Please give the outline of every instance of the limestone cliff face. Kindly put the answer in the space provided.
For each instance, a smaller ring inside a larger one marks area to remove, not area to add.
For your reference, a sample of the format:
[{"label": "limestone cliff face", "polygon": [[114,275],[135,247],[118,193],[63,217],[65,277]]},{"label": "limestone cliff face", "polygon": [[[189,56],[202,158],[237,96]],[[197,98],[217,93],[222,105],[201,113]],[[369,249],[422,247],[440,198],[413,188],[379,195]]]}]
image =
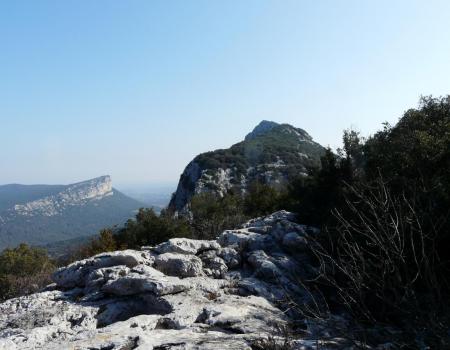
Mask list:
[{"label": "limestone cliff face", "polygon": [[86,204],[88,201],[99,200],[107,196],[112,196],[113,194],[112,182],[110,176],[104,176],[67,186],[67,188],[55,195],[48,196],[40,199],[23,204],[16,204],[13,209],[15,214],[26,216],[33,216],[37,215],[50,216],[61,214],[64,209],[69,206],[77,206]]},{"label": "limestone cliff face", "polygon": [[180,209],[184,208],[191,198],[196,191],[196,187],[202,175],[202,171],[198,163],[191,161],[186,167],[181,176],[177,188],[176,192],[172,198],[169,206],[175,208]]},{"label": "limestone cliff face", "polygon": [[244,141],[234,145],[228,149],[218,150],[201,154],[189,163],[182,174],[176,191],[168,207],[177,212],[184,212],[189,210],[189,202],[195,194],[206,192],[213,192],[221,196],[231,189],[244,193],[252,182],[257,181],[277,187],[281,187],[293,178],[306,175],[309,169],[319,166],[321,157],[325,150],[322,146],[313,141],[312,137],[305,131],[287,124],[280,124],[268,121],[262,121],[253,131],[246,136]]},{"label": "limestone cliff face", "polygon": [[136,210],[145,205],[125,195],[113,188],[110,176],[102,176],[90,180],[68,185],[8,185],[0,186],[0,249],[14,246],[22,242],[33,244],[45,244],[87,236],[95,234],[102,228],[122,224],[127,220],[135,215]]}]

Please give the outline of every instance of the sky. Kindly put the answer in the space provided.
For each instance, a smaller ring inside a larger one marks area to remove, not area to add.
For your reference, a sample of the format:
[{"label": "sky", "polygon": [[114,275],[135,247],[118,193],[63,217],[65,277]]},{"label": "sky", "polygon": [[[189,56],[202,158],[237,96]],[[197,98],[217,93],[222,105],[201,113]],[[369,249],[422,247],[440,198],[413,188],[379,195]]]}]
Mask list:
[{"label": "sky", "polygon": [[187,163],[199,153],[229,146],[241,140],[263,119],[290,124],[304,129],[324,146],[339,147],[343,130],[350,127],[367,136],[379,130],[383,121],[395,123],[407,109],[416,107],[421,95],[445,95],[449,93],[450,75],[450,1],[351,1],[217,0],[105,1],[100,0],[32,1],[0,0],[0,183],[70,183],[109,174],[116,186],[175,183]]}]

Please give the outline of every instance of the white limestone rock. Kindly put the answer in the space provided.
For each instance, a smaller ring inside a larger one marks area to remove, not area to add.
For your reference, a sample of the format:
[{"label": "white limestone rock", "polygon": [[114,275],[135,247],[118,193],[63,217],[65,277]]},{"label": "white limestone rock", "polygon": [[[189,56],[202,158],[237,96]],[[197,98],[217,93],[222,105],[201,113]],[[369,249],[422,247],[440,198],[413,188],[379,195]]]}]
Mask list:
[{"label": "white limestone rock", "polygon": [[128,274],[130,270],[127,266],[121,265],[109,267],[104,268],[100,268],[92,271],[87,277],[85,281],[85,286],[84,290],[85,294],[90,294],[88,293],[94,292],[98,290],[107,282],[111,280],[115,280]]},{"label": "white limestone rock", "polygon": [[221,248],[218,252],[218,256],[222,258],[229,269],[233,269],[239,267],[241,263],[241,257],[239,253],[234,249],[229,247],[224,247],[226,248]]},{"label": "white limestone rock", "polygon": [[206,275],[215,278],[223,278],[228,270],[228,267],[224,260],[221,257],[217,256],[217,251],[208,250],[202,253],[199,256],[203,264],[203,270]]},{"label": "white limestone rock", "polygon": [[200,276],[204,275],[202,262],[200,258],[194,255],[189,255],[169,253],[165,253],[160,255],[155,258],[155,267],[159,270],[170,276],[191,277]]},{"label": "white limestone rock", "polygon": [[158,296],[180,292],[190,288],[190,284],[177,277],[166,276],[162,273],[150,267],[146,266],[139,269],[133,269],[131,272],[124,276],[107,282],[101,289],[102,292],[120,296],[140,294],[143,293],[150,292]]},{"label": "white limestone rock", "polygon": [[[8,300],[0,305],[0,349],[20,349],[33,349],[43,347],[50,342],[56,337],[67,338],[76,333],[83,330],[96,330],[97,321],[95,317],[98,311],[98,307],[92,306],[85,306],[72,302],[69,296],[59,291],[53,291],[34,294],[19,298]],[[15,345],[11,346],[11,342]]]},{"label": "white limestone rock", "polygon": [[144,251],[124,250],[99,254],[90,258],[75,262],[65,267],[60,268],[54,273],[52,277],[55,283],[60,287],[68,288],[79,287],[84,287],[86,283],[86,279],[90,273],[96,269],[121,265],[129,267],[133,267],[139,264],[151,265],[154,261],[149,252]]},{"label": "white limestone rock", "polygon": [[[303,292],[295,279],[301,275],[302,267],[290,252],[290,247],[298,243],[298,237],[305,237],[305,229],[291,221],[292,215],[286,212],[278,212],[266,217],[250,221],[240,229],[227,231],[221,234],[217,241],[174,239],[149,249],[139,251],[129,250],[100,254],[91,258],[79,261],[60,269],[54,274],[55,290],[9,300],[0,305],[0,349],[26,350],[37,349],[55,350],[66,349],[89,350],[120,349],[240,349],[250,349],[253,342],[267,337],[286,324],[288,317],[278,302],[286,299],[286,292],[303,297]],[[297,340],[298,348],[310,349],[307,341]],[[309,260],[305,252],[302,265]]]},{"label": "white limestone rock", "polygon": [[203,310],[203,314],[200,316],[203,322],[211,326],[226,329],[232,332],[245,334],[254,332],[269,333],[273,330],[271,323],[283,326],[284,322],[282,317],[280,317],[280,310],[271,305],[266,299],[254,296],[242,297],[241,296],[221,296],[213,303],[206,305]]},{"label": "white limestone rock", "polygon": [[101,303],[97,316],[96,314],[98,328],[104,327],[115,323],[119,321],[123,321],[128,319],[131,317],[144,314],[151,315],[164,315],[170,313],[172,310],[171,306],[166,300],[151,293],[146,293],[142,294],[138,294],[131,297],[106,299]]},{"label": "white limestone rock", "polygon": [[250,232],[247,230],[243,229],[241,230],[227,230],[220,234],[218,238],[218,242],[220,243],[222,247],[230,247],[236,250],[240,251],[245,249],[251,239],[255,240],[256,239],[261,239],[263,235],[254,232]]},{"label": "white limestone rock", "polygon": [[242,226],[243,228],[256,227],[272,227],[275,222],[280,221],[289,224],[295,224],[295,220],[296,218],[295,214],[288,212],[284,210],[281,210],[270,215],[249,220],[249,221]]},{"label": "white limestone rock", "polygon": [[70,185],[62,191],[56,194],[22,204],[15,205],[13,209],[16,214],[23,216],[36,216],[38,215],[50,217],[60,214],[67,207],[79,206],[91,201],[99,200],[105,197],[112,196],[114,192],[113,191],[112,182],[110,176],[103,176],[101,177],[78,183]]},{"label": "white limestone rock", "polygon": [[308,246],[308,242],[306,238],[302,236],[301,236],[296,232],[290,232],[286,234],[285,234],[282,240],[282,243],[284,247],[292,251],[298,252],[302,252],[306,250]]},{"label": "white limestone rock", "polygon": [[280,270],[270,259],[264,251],[253,251],[249,256],[247,260],[251,266],[255,269],[255,273],[257,277],[259,277],[264,280],[275,280],[280,278],[283,274]]},{"label": "white limestone rock", "polygon": [[195,255],[206,250],[215,250],[220,249],[220,245],[216,241],[210,240],[197,240],[185,238],[173,238],[165,242],[160,244],[153,249],[160,254],[167,253],[192,254]]}]

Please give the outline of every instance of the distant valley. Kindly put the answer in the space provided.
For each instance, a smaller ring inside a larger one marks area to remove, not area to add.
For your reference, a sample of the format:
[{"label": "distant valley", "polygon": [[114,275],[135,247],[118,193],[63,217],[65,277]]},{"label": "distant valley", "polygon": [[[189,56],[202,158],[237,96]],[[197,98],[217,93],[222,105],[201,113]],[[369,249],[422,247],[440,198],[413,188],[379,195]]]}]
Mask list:
[{"label": "distant valley", "polygon": [[122,193],[143,203],[148,207],[152,208],[159,213],[163,209],[167,207],[170,201],[172,195],[176,188],[176,183],[160,183],[153,183],[155,184],[131,185],[120,185],[120,189]]},{"label": "distant valley", "polygon": [[102,176],[91,180],[68,185],[25,185],[13,184],[0,186],[0,249],[15,246],[22,242],[35,245],[40,245],[94,235],[102,228],[114,225],[122,225],[127,219],[131,218],[140,207],[147,205],[126,195],[114,188],[110,176]]}]

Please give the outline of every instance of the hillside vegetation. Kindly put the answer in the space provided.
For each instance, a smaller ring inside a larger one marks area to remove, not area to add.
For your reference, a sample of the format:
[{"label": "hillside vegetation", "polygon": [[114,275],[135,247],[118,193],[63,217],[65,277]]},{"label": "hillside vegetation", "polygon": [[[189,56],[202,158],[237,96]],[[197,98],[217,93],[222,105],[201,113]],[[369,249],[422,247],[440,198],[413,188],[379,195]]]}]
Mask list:
[{"label": "hillside vegetation", "polygon": [[196,157],[194,161],[199,164],[202,169],[216,170],[220,168],[224,169],[233,168],[237,168],[237,175],[246,175],[249,168],[261,165],[277,163],[280,159],[289,166],[301,166],[302,170],[318,167],[320,158],[323,154],[323,148],[312,140],[312,139],[304,130],[293,127],[287,124],[276,124],[269,129],[262,133],[255,134],[255,137],[248,137],[243,141],[236,144],[227,149],[218,150],[204,153]]},{"label": "hillside vegetation", "polygon": [[221,149],[200,154],[189,163],[181,176],[177,189],[169,205],[170,210],[183,214],[189,211],[189,206],[194,195],[207,192],[219,195],[221,197],[229,191],[242,194],[246,192],[253,183],[257,182],[280,189],[295,178],[299,176],[305,176],[312,169],[320,166],[320,157],[324,154],[325,150],[322,146],[313,141],[312,137],[305,131],[287,124],[279,124],[272,122],[262,121],[253,131],[246,136],[245,140],[234,145],[227,149]]}]

